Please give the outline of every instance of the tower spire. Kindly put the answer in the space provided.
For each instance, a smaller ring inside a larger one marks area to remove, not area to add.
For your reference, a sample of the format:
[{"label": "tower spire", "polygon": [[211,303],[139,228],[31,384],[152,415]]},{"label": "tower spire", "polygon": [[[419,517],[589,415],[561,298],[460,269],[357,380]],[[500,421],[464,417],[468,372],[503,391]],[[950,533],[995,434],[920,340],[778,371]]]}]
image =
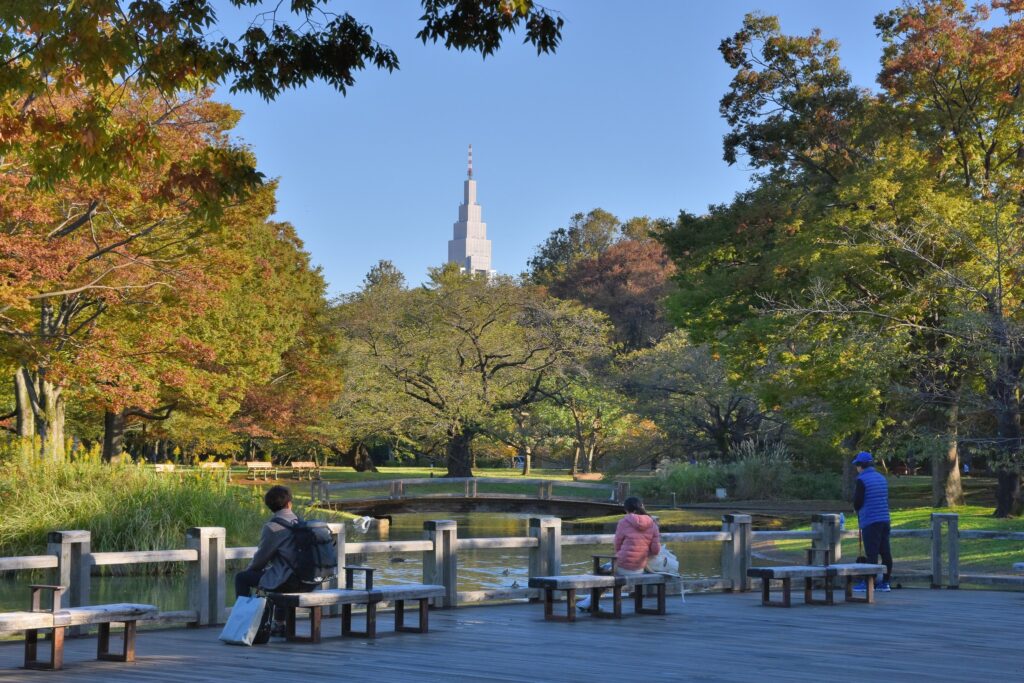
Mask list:
[{"label": "tower spire", "polygon": [[472,144],[469,144],[468,151],[468,178],[472,180],[473,174],[473,163],[472,148]]}]

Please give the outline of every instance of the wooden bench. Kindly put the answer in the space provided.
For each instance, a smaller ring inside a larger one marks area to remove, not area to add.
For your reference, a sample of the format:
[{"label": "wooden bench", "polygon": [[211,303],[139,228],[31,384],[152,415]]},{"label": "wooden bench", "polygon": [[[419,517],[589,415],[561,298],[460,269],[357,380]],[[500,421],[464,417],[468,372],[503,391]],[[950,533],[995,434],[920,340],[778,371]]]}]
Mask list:
[{"label": "wooden bench", "polygon": [[[31,611],[0,613],[0,631],[25,631],[24,669],[61,670],[63,665],[64,630],[71,626],[98,625],[97,660],[135,662],[136,621],[154,618],[158,609],[153,605],[125,603],[66,608],[60,609],[60,596],[66,588],[59,586],[31,585]],[[112,623],[124,623],[123,646],[120,652],[110,652],[110,627]],[[41,660],[38,656],[39,630],[52,630],[50,654],[49,659]],[[42,591],[51,591],[53,603],[51,611],[43,611],[40,607]]]},{"label": "wooden bench", "polygon": [[[427,633],[429,626],[429,599],[446,596],[446,588],[442,585],[426,584],[413,584],[373,587],[373,567],[345,567],[345,588],[320,590],[307,593],[269,593],[268,600],[287,609],[286,632],[285,636],[288,641],[320,643],[321,637],[322,611],[324,607],[341,606],[342,637],[364,637],[372,639],[376,637],[376,613],[379,602],[387,602],[395,604],[395,632]],[[298,608],[310,609],[310,636],[299,636],[296,632],[296,612]],[[407,600],[419,600],[419,622],[417,626],[405,626],[405,604]],[[366,628],[362,631],[355,631],[352,627],[352,609],[354,605],[366,605]],[[354,572],[362,572],[364,576],[364,589],[355,589]]]},{"label": "wooden bench", "polygon": [[[593,556],[594,570],[593,574],[533,577],[529,579],[528,587],[544,589],[544,619],[552,621],[575,621],[575,611],[576,591],[589,589],[591,598],[589,611],[592,616],[602,618],[622,618],[622,588],[633,591],[635,613],[666,615],[666,586],[672,575],[656,573],[648,573],[631,576],[618,576],[614,574],[615,557],[597,555]],[[553,600],[555,591],[566,592],[567,613],[564,617],[554,614]],[[644,608],[644,593],[647,586],[655,586],[657,603],[655,608]],[[613,611],[607,612],[600,610],[600,597],[603,591],[611,588]],[[603,570],[602,563],[606,558],[611,560],[610,571]]]},{"label": "wooden bench", "polygon": [[159,473],[173,473],[175,470],[175,463],[158,463],[153,465],[154,472]]},{"label": "wooden bench", "polygon": [[296,461],[289,464],[294,478],[299,479],[306,478],[311,480],[315,477],[320,478],[320,466],[316,463],[312,461]]},{"label": "wooden bench", "polygon": [[[874,602],[874,576],[885,571],[884,565],[851,563],[853,564],[779,566],[775,567],[752,567],[746,572],[749,577],[762,579],[762,606],[791,607],[791,583],[793,579],[804,579],[804,603],[811,605],[834,605],[833,596],[834,580],[839,577],[845,578],[845,602]],[[867,587],[866,596],[862,598],[854,597],[852,588],[854,579],[865,579]],[[782,601],[772,600],[770,594],[770,585],[773,580],[782,581]],[[815,579],[824,579],[825,599],[818,599],[813,596],[814,583]]]},{"label": "wooden bench", "polygon": [[228,472],[225,462],[215,461],[213,462],[205,462],[199,463],[198,467],[201,472],[211,473]]},{"label": "wooden bench", "polygon": [[271,474],[275,480],[278,479],[278,469],[270,462],[246,462],[247,476],[254,480],[258,480],[261,476],[264,480],[269,480]]}]

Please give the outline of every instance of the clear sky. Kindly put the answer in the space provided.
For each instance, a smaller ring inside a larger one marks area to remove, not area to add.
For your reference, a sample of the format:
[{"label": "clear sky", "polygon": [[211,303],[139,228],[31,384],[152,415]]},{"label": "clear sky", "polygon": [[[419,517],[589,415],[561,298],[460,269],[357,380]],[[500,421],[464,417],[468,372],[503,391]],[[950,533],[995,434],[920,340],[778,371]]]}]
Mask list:
[{"label": "clear sky", "polygon": [[[377,40],[397,51],[402,67],[395,73],[364,71],[346,97],[321,83],[286,93],[270,104],[250,95],[218,94],[245,113],[236,134],[255,150],[261,171],[280,180],[278,219],[293,222],[334,294],[356,290],[365,274],[379,259],[391,259],[413,284],[423,280],[428,267],[443,263],[462,194],[468,143],[474,147],[474,173],[493,251],[493,267],[502,273],[519,274],[539,243],[574,213],[601,207],[624,219],[640,215],[674,218],[680,209],[701,213],[709,204],[727,201],[748,183],[749,170],[722,162],[721,139],[725,129],[717,105],[732,76],[717,50],[720,40],[739,29],[744,13],[755,10],[780,16],[783,32],[801,34],[820,26],[825,36],[840,39],[842,59],[858,85],[873,88],[881,47],[872,25],[874,15],[898,4],[876,0],[543,0],[565,18],[564,41],[556,54],[540,56],[516,37],[487,59],[415,40],[421,8],[418,0],[337,0],[332,7],[372,26]],[[227,36],[238,35],[241,13],[223,9]]]}]

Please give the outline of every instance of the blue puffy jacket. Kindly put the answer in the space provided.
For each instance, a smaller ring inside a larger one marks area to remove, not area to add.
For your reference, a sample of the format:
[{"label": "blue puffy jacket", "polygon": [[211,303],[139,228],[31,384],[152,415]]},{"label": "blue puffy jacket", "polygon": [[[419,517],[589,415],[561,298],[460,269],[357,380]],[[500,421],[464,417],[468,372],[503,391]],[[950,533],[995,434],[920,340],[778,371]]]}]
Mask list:
[{"label": "blue puffy jacket", "polygon": [[858,514],[858,524],[861,529],[878,522],[891,522],[888,503],[888,488],[886,478],[872,467],[867,467],[858,477],[858,489],[854,504]]}]

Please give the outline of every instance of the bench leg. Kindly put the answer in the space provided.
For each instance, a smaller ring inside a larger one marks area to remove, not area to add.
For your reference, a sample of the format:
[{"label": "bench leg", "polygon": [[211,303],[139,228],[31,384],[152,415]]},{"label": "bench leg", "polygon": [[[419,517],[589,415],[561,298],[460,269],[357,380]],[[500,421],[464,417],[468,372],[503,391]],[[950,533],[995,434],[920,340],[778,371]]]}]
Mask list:
[{"label": "bench leg", "polygon": [[[874,604],[874,575],[870,575],[864,577],[846,576],[845,601],[853,603],[861,603]],[[862,598],[854,596],[852,588],[855,578],[864,578],[866,585],[866,596]]]},{"label": "bench leg", "polygon": [[622,612],[622,601],[621,586],[614,586],[612,598],[613,604],[613,608],[611,612],[605,612],[600,609],[600,598],[604,589],[598,588],[590,588],[591,602],[590,612],[592,616],[600,618],[612,618],[617,619],[621,618]]},{"label": "bench leg", "polygon": [[429,598],[418,599],[419,605],[419,627],[405,626],[404,621],[404,600],[397,600],[395,603],[395,630],[401,632],[428,633]]},{"label": "bench leg", "polygon": [[645,608],[643,602],[645,586],[635,586],[634,595],[635,604],[634,609],[637,614],[645,614],[664,615],[667,613],[666,586],[665,582],[658,584],[654,584],[656,591],[656,608]]},{"label": "bench leg", "polygon": [[97,644],[97,660],[110,661],[131,662],[135,661],[135,638],[137,631],[137,621],[124,622],[122,651],[118,653],[110,652],[110,633],[111,623],[99,624],[99,628]]},{"label": "bench leg", "polygon": [[805,577],[804,582],[804,598],[805,604],[812,605],[833,605],[833,582],[831,576],[825,576],[824,581],[825,598],[821,599],[813,598],[814,578]]},{"label": "bench leg", "polygon": [[545,620],[553,620],[554,616],[553,611],[553,590],[545,588],[544,591],[544,616]]},{"label": "bench leg", "polygon": [[25,652],[23,668],[41,670],[60,670],[63,666],[63,651],[65,627],[54,627],[50,635],[51,647],[49,660],[38,660],[38,629],[30,629],[25,631]]},{"label": "bench leg", "polygon": [[787,608],[791,606],[791,579],[787,578],[780,579],[782,583],[783,596],[781,601],[772,601],[770,598],[770,583],[771,579],[767,577],[762,577],[762,605],[772,607],[785,607]]},{"label": "bench leg", "polygon": [[361,631],[357,631],[352,628],[352,604],[347,604],[342,606],[342,635],[346,637],[354,637],[374,639],[376,636],[376,616],[377,602],[370,602],[366,604],[366,610],[365,617],[366,625],[365,629]]}]

